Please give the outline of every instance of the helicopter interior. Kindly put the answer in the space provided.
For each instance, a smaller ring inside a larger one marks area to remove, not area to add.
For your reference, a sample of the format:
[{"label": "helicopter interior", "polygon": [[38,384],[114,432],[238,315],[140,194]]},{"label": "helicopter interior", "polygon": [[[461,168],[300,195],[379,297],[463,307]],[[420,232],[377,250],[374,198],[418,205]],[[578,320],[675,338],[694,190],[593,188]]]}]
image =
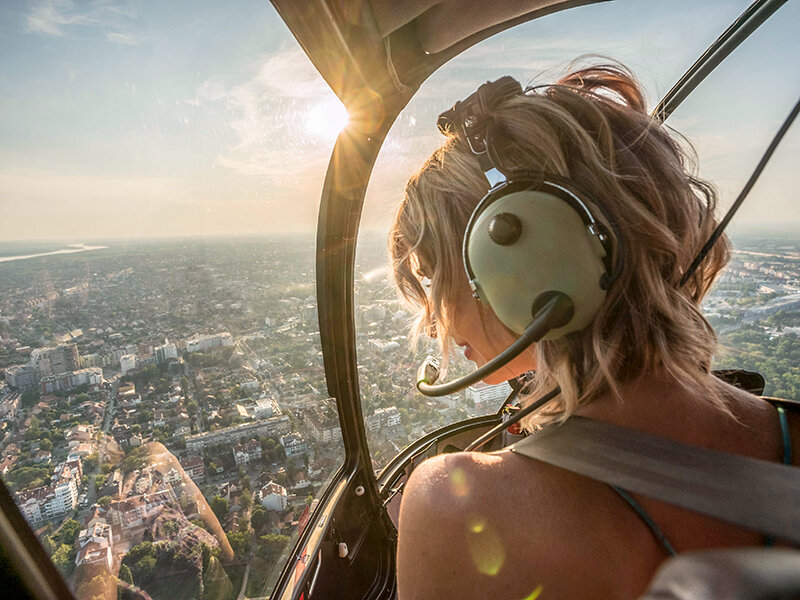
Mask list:
[{"label": "helicopter interior", "polygon": [[[349,122],[336,139],[325,174],[317,218],[314,263],[318,327],[326,396],[334,400],[341,447],[340,460],[302,517],[303,521],[259,593],[238,595],[286,600],[317,598],[397,598],[395,561],[398,516],[404,483],[417,465],[433,455],[463,450],[501,422],[511,389],[495,390],[488,400],[469,397],[469,411],[452,402],[433,404],[417,395],[416,408],[428,418],[425,426],[393,428],[388,422],[402,423],[408,417],[386,401],[398,386],[392,378],[369,380],[384,368],[407,372],[409,394],[419,354],[396,354],[405,337],[370,343],[389,322],[393,333],[407,327],[408,316],[375,309],[386,301],[385,238],[386,218],[412,168],[436,147],[435,115],[482,81],[512,70],[523,82],[589,51],[614,56],[625,41],[591,39],[592,21],[613,23],[632,3],[585,0],[527,0],[493,3],[491,12],[478,0],[395,2],[388,0],[357,2],[271,0],[278,15],[324,81],[347,110]],[[698,139],[699,162],[714,154],[717,132],[704,129],[701,117],[724,103],[742,72],[757,70],[763,62],[783,60],[796,46],[791,25],[799,6],[786,0],[735,2],[699,20],[695,32],[661,41],[676,45],[668,58],[656,42],[643,59],[639,48],[619,53],[620,59],[641,65],[652,95],[653,115]],[[725,173],[720,184],[726,208],[756,185],[751,176],[798,97],[800,74],[795,63],[773,87],[753,85],[752,100],[721,116],[715,126],[744,148],[732,165],[711,160],[707,177]],[[66,585],[4,484],[0,488],[0,540],[4,570],[14,598],[84,598]],[[741,586],[741,597],[777,597],[798,589],[796,556],[788,554],[770,562],[772,570],[766,577],[758,556],[738,570],[753,569],[754,587]],[[695,562],[680,563],[653,585],[653,597],[689,573],[704,582],[732,567],[730,562],[715,563],[712,556],[704,572]],[[669,14],[668,3],[643,11],[640,37],[645,43],[664,19],[681,20],[680,8]],[[519,39],[540,39],[540,49],[561,39],[550,65],[525,52],[538,46],[521,44]],[[507,431],[491,439],[481,450],[494,451],[522,438]],[[577,38],[569,38],[572,17],[584,12]],[[786,144],[796,152],[797,128],[788,128]],[[451,368],[455,376],[468,372],[471,366],[456,360]],[[761,394],[764,380],[757,377],[744,384]],[[735,130],[746,116],[760,126]],[[791,159],[778,154],[782,170],[788,172]],[[429,120],[417,127],[418,114]],[[516,37],[502,37],[512,31],[523,32]],[[370,360],[381,366],[366,369]],[[445,71],[451,79],[437,79]]]}]

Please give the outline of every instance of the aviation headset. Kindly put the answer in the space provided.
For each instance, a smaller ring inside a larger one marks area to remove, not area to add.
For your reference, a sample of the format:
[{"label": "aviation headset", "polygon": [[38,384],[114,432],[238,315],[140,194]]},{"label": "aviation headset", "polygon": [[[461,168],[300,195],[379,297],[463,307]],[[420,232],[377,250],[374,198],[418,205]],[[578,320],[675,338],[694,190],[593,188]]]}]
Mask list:
[{"label": "aviation headset", "polygon": [[491,110],[504,100],[524,93],[520,84],[510,76],[480,85],[477,91],[439,116],[437,126],[443,134],[457,133],[466,141],[490,184],[490,189],[471,213],[464,235],[462,251],[464,266],[474,297],[491,308],[504,325],[520,336],[515,343],[475,372],[447,384],[433,385],[438,377],[438,362],[429,357],[419,370],[416,387],[425,395],[436,396],[451,394],[477,382],[506,364],[532,344],[543,339],[557,339],[588,326],[601,308],[611,284],[621,273],[623,249],[613,220],[603,212],[604,222],[595,217],[585,198],[573,183],[558,177],[526,172],[513,172],[503,165],[502,150],[509,143],[491,115]]}]

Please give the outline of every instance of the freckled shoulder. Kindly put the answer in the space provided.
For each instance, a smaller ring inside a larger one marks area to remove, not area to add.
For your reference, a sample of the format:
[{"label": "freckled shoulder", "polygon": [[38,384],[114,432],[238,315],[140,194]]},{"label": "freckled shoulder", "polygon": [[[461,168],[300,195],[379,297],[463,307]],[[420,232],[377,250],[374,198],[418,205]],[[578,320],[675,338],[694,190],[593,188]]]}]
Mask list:
[{"label": "freckled shoulder", "polygon": [[[515,600],[571,598],[637,598],[649,577],[632,579],[624,574],[636,569],[635,562],[652,551],[659,555],[646,531],[642,532],[635,517],[619,506],[613,492],[605,486],[553,467],[504,452],[495,454],[459,453],[436,456],[422,463],[412,474],[404,491],[400,512],[398,546],[398,587],[400,600],[428,598],[493,598]],[[645,564],[639,570],[647,574],[648,568]]]}]

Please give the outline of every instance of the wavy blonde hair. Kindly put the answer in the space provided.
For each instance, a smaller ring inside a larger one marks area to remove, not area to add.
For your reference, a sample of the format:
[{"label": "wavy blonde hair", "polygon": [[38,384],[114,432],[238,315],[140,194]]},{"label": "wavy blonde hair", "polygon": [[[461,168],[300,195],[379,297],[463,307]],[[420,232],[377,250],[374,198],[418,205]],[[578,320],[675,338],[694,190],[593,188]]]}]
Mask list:
[{"label": "wavy blonde hair", "polygon": [[[694,175],[690,156],[659,121],[648,116],[641,88],[629,71],[619,65],[597,65],[571,72],[553,85],[535,88],[505,100],[492,110],[495,126],[505,139],[502,158],[505,166],[542,175],[569,178],[615,223],[624,249],[624,267],[592,324],[582,331],[536,345],[537,373],[528,395],[534,399],[559,384],[562,393],[548,408],[528,421],[528,426],[568,417],[578,406],[608,392],[621,399],[620,384],[658,368],[725,408],[716,380],[708,375],[717,339],[698,306],[729,258],[728,238],[721,238],[685,286],[678,282],[716,226],[716,193],[712,186]],[[414,336],[434,326],[445,358],[452,348],[447,315],[467,286],[460,249],[469,215],[488,190],[487,181],[464,139],[452,134],[409,181],[388,237],[395,282],[402,298],[418,310]],[[431,278],[430,290],[423,289],[420,276]]]}]

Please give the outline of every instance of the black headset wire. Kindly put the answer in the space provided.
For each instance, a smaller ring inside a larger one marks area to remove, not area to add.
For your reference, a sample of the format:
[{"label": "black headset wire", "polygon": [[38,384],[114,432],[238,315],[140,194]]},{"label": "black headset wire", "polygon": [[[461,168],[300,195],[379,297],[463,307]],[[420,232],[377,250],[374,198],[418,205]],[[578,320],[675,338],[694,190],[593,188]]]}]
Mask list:
[{"label": "black headset wire", "polygon": [[562,293],[552,292],[544,305],[534,316],[533,321],[516,341],[497,356],[475,371],[468,375],[447,383],[434,385],[439,375],[437,366],[430,357],[421,365],[418,371],[416,388],[423,394],[430,397],[438,397],[452,394],[472,385],[505,365],[518,356],[534,343],[539,341],[550,331],[566,324],[572,316],[574,309],[573,305],[569,297]]},{"label": "black headset wire", "polygon": [[562,392],[558,386],[542,397],[519,411],[506,421],[496,426],[478,438],[465,448],[465,451],[474,451],[478,450],[505,430],[518,422],[525,417],[539,409]]},{"label": "black headset wire", "polygon": [[735,214],[754,186],[780,142],[788,131],[800,111],[800,98],[772,140],[752,174],[738,196],[703,247],[684,274],[679,283],[679,288],[685,285],[714,246]]}]

